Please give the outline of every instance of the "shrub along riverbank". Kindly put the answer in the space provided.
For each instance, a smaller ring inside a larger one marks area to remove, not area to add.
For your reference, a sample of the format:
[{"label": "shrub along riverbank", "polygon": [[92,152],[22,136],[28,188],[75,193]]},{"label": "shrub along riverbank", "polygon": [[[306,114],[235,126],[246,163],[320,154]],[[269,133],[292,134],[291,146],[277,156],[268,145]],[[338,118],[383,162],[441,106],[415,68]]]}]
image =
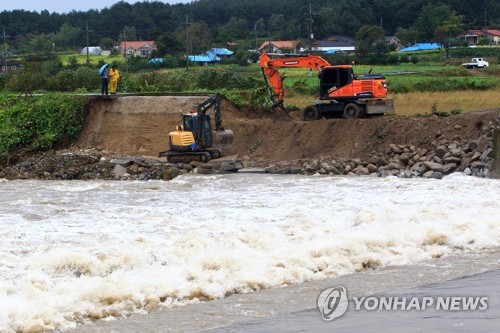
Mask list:
[{"label": "shrub along riverbank", "polygon": [[81,130],[85,117],[84,112],[89,97],[83,96],[52,94],[26,97],[12,95],[0,95],[0,163],[8,162],[14,152],[22,147],[23,151],[41,151],[50,149],[59,144],[68,144],[76,139]]}]

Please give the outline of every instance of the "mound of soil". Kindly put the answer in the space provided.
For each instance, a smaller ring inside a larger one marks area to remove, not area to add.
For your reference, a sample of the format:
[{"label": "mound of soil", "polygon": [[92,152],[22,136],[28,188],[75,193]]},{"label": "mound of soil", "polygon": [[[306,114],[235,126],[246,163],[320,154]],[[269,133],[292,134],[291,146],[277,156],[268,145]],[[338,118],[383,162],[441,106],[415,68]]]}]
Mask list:
[{"label": "mound of soil", "polygon": [[[390,144],[409,145],[428,148],[437,137],[451,141],[474,140],[493,128],[499,126],[500,109],[466,112],[462,114],[448,117],[440,117],[435,115],[408,117],[388,115],[363,119],[323,119],[311,122],[303,121],[300,111],[292,111],[292,121],[275,121],[275,115],[249,110],[238,109],[234,104],[227,100],[222,100],[223,123],[225,128],[230,129],[235,133],[234,145],[226,154],[237,154],[255,159],[265,159],[277,161],[318,158],[324,156],[365,159],[375,152],[381,152],[388,148]],[[93,100],[84,130],[76,144],[80,148],[106,149],[118,154],[129,155],[157,156],[160,151],[168,149],[168,133],[181,123],[181,113],[188,112],[207,97],[205,96],[126,96],[111,100],[103,99]]]}]

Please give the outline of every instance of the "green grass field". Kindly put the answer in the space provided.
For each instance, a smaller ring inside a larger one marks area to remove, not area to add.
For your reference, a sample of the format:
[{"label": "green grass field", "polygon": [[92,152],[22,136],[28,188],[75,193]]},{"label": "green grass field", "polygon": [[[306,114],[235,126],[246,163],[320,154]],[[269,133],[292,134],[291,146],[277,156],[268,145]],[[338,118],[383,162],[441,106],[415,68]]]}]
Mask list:
[{"label": "green grass field", "polygon": [[[496,64],[488,69],[468,70],[463,69],[459,66],[423,65],[410,65],[406,64],[398,66],[373,66],[372,73],[381,73],[385,75],[389,88],[389,97],[394,99],[396,114],[405,115],[428,114],[432,112],[432,108],[436,107],[439,112],[450,112],[454,110],[459,110],[463,112],[474,110],[500,108],[500,67]],[[318,82],[317,76],[313,73],[310,77],[308,69],[285,69],[280,72],[285,73],[287,77],[284,82],[286,91],[285,104],[304,108],[317,100],[316,89]],[[355,75],[365,75],[372,67],[368,66],[355,66]],[[304,87],[311,87],[304,93]]]},{"label": "green grass field", "polygon": [[[101,61],[109,64],[113,63],[117,63],[120,67],[125,64],[125,57],[121,55],[103,56],[90,55],[89,60],[90,66],[97,67]],[[64,66],[66,66],[70,63],[70,59],[74,57],[76,58],[79,65],[85,65],[87,62],[87,56],[84,54],[64,54],[59,56]]]},{"label": "green grass field", "polygon": [[[360,76],[370,73],[385,75],[389,88],[390,97],[394,99],[396,113],[406,115],[430,113],[434,105],[439,111],[448,112],[455,110],[465,111],[495,108],[500,108],[500,66],[491,61],[491,67],[487,69],[467,70],[460,66],[461,59],[454,59],[454,64],[445,61],[442,54],[435,52],[428,52],[418,55],[425,60],[416,64],[406,63],[395,65],[381,65],[371,66],[363,64],[354,66],[355,75]],[[302,108],[310,104],[317,99],[317,89],[318,83],[317,72],[311,72],[307,69],[283,68],[279,72],[287,77],[284,82],[285,92],[285,104]],[[258,64],[243,67],[236,65],[217,65],[204,67],[193,64],[188,68],[192,72],[201,72],[205,70],[213,70],[230,71],[236,74],[253,78],[259,82],[263,82],[262,74]],[[124,56],[89,56],[91,66],[97,66],[100,61],[110,63],[117,62],[123,69],[125,60]],[[87,55],[65,55],[60,57],[65,65],[69,62],[70,57],[76,56],[79,64],[86,64]],[[157,72],[167,75],[186,71],[186,67],[174,69],[163,69]],[[438,58],[442,61],[432,61]]]}]

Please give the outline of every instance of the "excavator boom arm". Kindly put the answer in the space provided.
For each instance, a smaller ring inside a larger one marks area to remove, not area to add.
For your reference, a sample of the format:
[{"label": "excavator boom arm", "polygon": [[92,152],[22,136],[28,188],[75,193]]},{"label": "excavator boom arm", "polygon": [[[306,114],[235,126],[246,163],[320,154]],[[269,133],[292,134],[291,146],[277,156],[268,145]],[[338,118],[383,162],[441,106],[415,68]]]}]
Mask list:
[{"label": "excavator boom arm", "polygon": [[[284,77],[280,76],[278,68],[309,68],[317,71],[321,71],[323,67],[331,66],[327,61],[319,56],[310,55],[304,56],[299,56],[270,59],[267,53],[263,52],[260,57],[260,66],[262,69],[268,88],[272,89],[274,94],[271,98],[275,104],[283,104],[283,97],[284,93],[283,84]],[[278,101],[277,101],[272,97],[277,97]]]},{"label": "excavator boom arm", "polygon": [[215,128],[216,131],[223,130],[222,125],[222,119],[220,103],[221,105],[221,99],[219,94],[215,94],[197,106],[197,113],[200,119],[204,119],[208,110],[214,106]]}]

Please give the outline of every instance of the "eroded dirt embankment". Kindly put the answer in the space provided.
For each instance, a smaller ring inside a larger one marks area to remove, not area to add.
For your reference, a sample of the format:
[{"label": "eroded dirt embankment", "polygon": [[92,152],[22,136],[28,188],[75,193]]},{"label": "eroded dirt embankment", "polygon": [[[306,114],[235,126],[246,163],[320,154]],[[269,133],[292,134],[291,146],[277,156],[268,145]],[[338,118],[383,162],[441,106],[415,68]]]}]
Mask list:
[{"label": "eroded dirt embankment", "polygon": [[[323,119],[312,122],[302,121],[300,112],[292,112],[293,121],[275,121],[267,115],[249,110],[240,110],[229,101],[223,100],[222,107],[224,128],[233,130],[235,134],[234,145],[227,153],[263,159],[281,160],[309,159],[330,156],[345,158],[368,158],[375,152],[382,152],[392,144],[430,148],[436,138],[450,140],[476,140],[486,132],[499,125],[499,109],[473,112],[467,112],[453,117],[419,116],[412,117],[390,116],[376,117],[355,120],[347,119]],[[167,149],[168,141],[168,132],[174,130],[176,125],[180,124],[182,112],[187,112],[206,98],[202,96],[160,96],[156,97],[128,96],[110,100],[93,100],[85,127],[76,145],[76,147],[105,149],[124,155],[134,155],[157,156],[158,152]]]},{"label": "eroded dirt embankment", "polygon": [[[240,157],[216,166],[193,163],[174,166],[166,164],[157,158],[159,152],[168,149],[168,133],[181,124],[182,114],[193,109],[209,96],[114,96],[110,98],[94,97],[90,99],[86,123],[77,141],[73,146],[38,154],[29,158],[18,158],[20,162],[0,169],[0,178],[83,179],[170,179],[177,174],[207,167],[209,173],[213,170],[234,171],[243,168],[262,168],[271,173],[280,173],[365,175],[440,178],[444,175],[457,171],[482,177],[492,177],[494,149],[493,134],[500,129],[500,109],[473,111],[450,117],[439,117],[435,115],[411,117],[392,115],[362,119],[324,119],[306,123],[298,111],[292,113],[293,119],[289,121],[276,121],[273,114],[238,108],[230,101],[222,99],[223,126],[227,129],[231,129],[235,135],[233,147],[225,152],[226,156],[236,155]],[[126,159],[115,159],[126,155]]]}]

